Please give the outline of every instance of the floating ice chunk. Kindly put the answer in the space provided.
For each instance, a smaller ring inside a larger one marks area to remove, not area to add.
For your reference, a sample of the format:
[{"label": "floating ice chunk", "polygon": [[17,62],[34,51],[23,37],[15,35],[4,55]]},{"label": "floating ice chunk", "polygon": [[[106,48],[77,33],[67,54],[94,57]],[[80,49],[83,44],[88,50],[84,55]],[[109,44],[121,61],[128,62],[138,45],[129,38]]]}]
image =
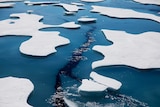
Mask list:
[{"label": "floating ice chunk", "polygon": [[57,1],[46,1],[34,2],[28,1],[24,1],[25,4],[30,5],[46,5],[60,3]]},{"label": "floating ice chunk", "polygon": [[60,27],[72,29],[76,28],[80,28],[82,26],[78,24],[75,24],[75,22],[68,22],[58,25],[52,25],[49,27]]},{"label": "floating ice chunk", "polygon": [[102,84],[100,84],[92,80],[84,79],[83,78],[82,83],[78,88],[79,93],[80,91],[85,92],[102,92],[104,91],[109,87]]},{"label": "floating ice chunk", "polygon": [[77,20],[80,22],[85,22],[83,23],[88,22],[94,22],[98,19],[94,18],[84,17],[80,18]]},{"label": "floating ice chunk", "polygon": [[113,42],[113,45],[107,46],[100,46],[98,45],[93,47],[93,51],[94,50],[103,54],[104,55],[104,59],[102,60],[96,61],[92,63],[92,68],[101,67],[99,66],[118,65],[126,65],[142,69],[155,68],[160,68],[160,50],[159,52],[160,47],[159,42],[160,44],[160,33],[158,32],[147,32],[140,34],[129,34],[123,31],[122,31],[103,30],[102,30],[107,39]]},{"label": "floating ice chunk", "polygon": [[0,87],[1,85],[0,92],[0,107],[33,107],[28,104],[27,105],[27,100],[30,93],[33,91],[34,87],[31,81],[27,79],[21,78],[10,77],[6,77],[4,78],[0,78]]},{"label": "floating ice chunk", "polygon": [[68,106],[69,107],[78,107],[78,105],[74,102],[70,100],[65,97],[63,99]]},{"label": "floating ice chunk", "polygon": [[[41,16],[33,14],[19,13],[21,14],[12,14],[9,16],[17,19],[8,19],[1,21],[0,22],[0,36],[11,35],[18,35],[31,36],[32,38],[28,40],[21,44],[20,48],[19,48],[20,50],[23,54],[39,56],[45,56],[50,54],[56,52],[55,47],[63,45],[70,43],[71,42],[67,39],[59,36],[59,32],[53,31],[55,32],[47,32],[39,31],[39,29],[41,29],[51,27],[55,27],[55,25],[48,25],[41,23],[43,22],[38,22],[44,17],[42,16]],[[58,27],[73,28],[80,27],[80,25],[78,25],[73,22],[69,23],[65,23],[58,26]]]},{"label": "floating ice chunk", "polygon": [[0,3],[0,8],[4,8],[13,7],[15,3]]},{"label": "floating ice chunk", "polygon": [[71,12],[68,11],[64,13],[67,15],[74,15],[76,12],[69,11]]},{"label": "floating ice chunk", "polygon": [[55,47],[62,45],[64,45],[69,43],[71,42],[67,39],[60,36],[59,37],[59,32],[37,32],[32,38],[27,41],[23,42],[20,47],[20,52],[28,55],[37,56],[46,56],[52,53],[55,53],[56,51]]},{"label": "floating ice chunk", "polygon": [[21,1],[25,1],[23,0],[0,0],[0,2],[14,2]]},{"label": "floating ice chunk", "polygon": [[160,1],[158,0],[133,0],[133,1],[144,4],[149,4],[160,5]]},{"label": "floating ice chunk", "polygon": [[92,8],[91,12],[98,12],[103,15],[106,15],[110,17],[121,18],[134,18],[147,19],[155,21],[160,23],[160,17],[152,14],[139,12],[129,9],[115,8],[110,7],[96,6],[92,6],[93,10]]},{"label": "floating ice chunk", "polygon": [[70,4],[80,6],[84,6],[84,4],[76,2],[73,2]]},{"label": "floating ice chunk", "polygon": [[79,10],[83,9],[85,8],[79,7],[76,5],[63,3],[58,3],[60,4],[53,4],[56,6],[62,6],[66,11],[77,12]]},{"label": "floating ice chunk", "polygon": [[101,2],[105,0],[82,0],[80,1],[87,2]]},{"label": "floating ice chunk", "polygon": [[122,83],[114,79],[100,75],[95,72],[91,72],[90,75],[91,78],[98,83],[106,86],[109,88],[116,90],[120,89],[120,88],[122,84]]}]

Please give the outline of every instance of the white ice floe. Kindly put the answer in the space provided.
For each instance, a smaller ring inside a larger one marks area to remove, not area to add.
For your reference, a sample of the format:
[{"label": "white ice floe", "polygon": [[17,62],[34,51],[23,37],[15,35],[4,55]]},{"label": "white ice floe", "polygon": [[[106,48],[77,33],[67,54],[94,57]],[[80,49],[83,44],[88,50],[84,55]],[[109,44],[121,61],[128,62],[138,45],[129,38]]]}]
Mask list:
[{"label": "white ice floe", "polygon": [[52,25],[47,27],[60,27],[64,28],[73,29],[80,28],[82,26],[78,24],[77,24],[74,22],[67,22],[62,24],[56,25]]},{"label": "white ice floe", "polygon": [[0,8],[4,8],[13,7],[15,3],[0,3]]},{"label": "white ice floe", "polygon": [[155,21],[160,23],[160,17],[153,14],[139,12],[129,9],[115,8],[111,7],[97,6],[92,6],[93,10],[92,8],[91,12],[97,12],[103,15],[110,16],[108,17],[121,18],[134,18],[147,19]]},{"label": "white ice floe", "polygon": [[160,0],[133,0],[133,1],[144,4],[149,4],[160,5]]},{"label": "white ice floe", "polygon": [[70,4],[80,6],[84,6],[84,4],[77,2],[73,2]]},{"label": "white ice floe", "polygon": [[93,80],[84,79],[83,78],[82,83],[78,88],[79,93],[80,91],[87,92],[101,92],[105,91],[108,87],[106,86],[93,81]]},{"label": "white ice floe", "polygon": [[4,78],[0,78],[0,84],[1,88],[0,89],[0,107],[33,107],[28,104],[27,103],[28,96],[29,96],[32,91],[33,91],[34,87],[31,81],[27,79],[22,78],[10,77],[6,77]]},{"label": "white ice floe", "polygon": [[44,1],[34,2],[28,1],[24,1],[25,4],[30,5],[46,5],[60,3],[57,1]]},{"label": "white ice floe", "polygon": [[109,88],[115,90],[121,89],[120,88],[122,85],[122,83],[114,79],[107,77],[101,75],[95,72],[91,72],[90,74],[90,78],[92,79],[87,80],[89,79],[84,79],[83,78],[82,83],[78,88],[78,92],[83,92],[81,93],[86,92],[95,92],[95,93],[99,92],[103,92],[107,89]]},{"label": "white ice floe", "polygon": [[80,10],[85,9],[76,5],[63,3],[59,3],[57,4],[53,4],[56,6],[62,6],[66,11],[73,12],[78,12],[78,10]]},{"label": "white ice floe", "polygon": [[0,0],[0,2],[14,2],[21,1],[25,1],[23,0]]},{"label": "white ice floe", "polygon": [[105,0],[82,0],[80,1],[87,2],[101,2]]},{"label": "white ice floe", "polygon": [[98,19],[94,18],[84,17],[82,17],[77,20],[80,22],[85,22],[83,23],[88,22],[94,22]]},{"label": "white ice floe", "polygon": [[68,44],[69,42],[69,40],[60,36],[59,37],[60,32],[40,32],[40,31],[36,33],[35,36],[34,36],[30,39],[29,40],[22,43],[20,47],[20,49],[21,53],[28,54],[26,55],[39,56],[46,56],[52,53],[53,53],[57,52],[55,48],[56,47],[62,45]]},{"label": "white ice floe", "polygon": [[116,90],[120,89],[120,88],[122,85],[122,83],[112,78],[107,77],[100,75],[99,74],[95,72],[91,72],[90,75],[91,78],[95,81],[100,84],[102,84],[108,87],[109,88]]},{"label": "white ice floe", "polygon": [[100,67],[100,66],[119,65],[126,65],[142,69],[153,68],[160,68],[160,50],[159,52],[160,46],[160,33],[158,32],[147,32],[139,34],[130,34],[123,31],[122,31],[103,30],[102,30],[107,39],[113,42],[113,45],[105,46],[100,46],[98,45],[93,47],[93,51],[94,50],[103,54],[104,55],[104,59],[97,61],[93,62],[92,64],[92,68]]},{"label": "white ice floe", "polygon": [[[54,32],[39,31],[39,29],[41,29],[49,27],[55,27],[55,25],[48,25],[41,23],[43,22],[39,22],[43,17],[43,16],[32,14],[20,13],[18,14],[11,14],[10,17],[14,18],[12,19],[8,19],[0,21],[0,36],[14,35],[21,36],[31,36],[32,38],[25,42],[21,44],[20,49],[21,52],[28,55],[41,56],[45,56],[50,54],[56,52],[55,47],[63,45],[70,43],[71,42],[67,39],[59,36],[59,32],[53,31]],[[78,25],[73,26],[74,23],[72,22],[71,24],[61,24],[60,28],[61,27],[67,27],[67,25],[68,25],[70,29],[72,27],[76,28],[74,27]]]}]

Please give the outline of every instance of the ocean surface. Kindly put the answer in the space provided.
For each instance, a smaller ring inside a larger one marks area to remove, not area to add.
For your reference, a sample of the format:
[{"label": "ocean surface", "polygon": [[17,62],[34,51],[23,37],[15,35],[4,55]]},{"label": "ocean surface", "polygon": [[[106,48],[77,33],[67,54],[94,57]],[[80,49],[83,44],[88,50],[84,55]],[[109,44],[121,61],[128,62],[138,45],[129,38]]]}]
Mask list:
[{"label": "ocean surface", "polygon": [[[92,62],[102,59],[103,55],[99,53],[92,50],[92,47],[96,45],[111,45],[112,43],[104,38],[105,37],[100,29],[121,30],[135,34],[142,33],[148,31],[153,31],[160,32],[160,24],[154,21],[142,19],[123,19],[113,18],[101,15],[98,13],[91,13],[91,5],[95,5],[115,7],[132,9],[137,11],[159,15],[156,13],[160,11],[160,6],[152,5],[145,5],[134,2],[131,0],[107,0],[103,2],[93,3],[87,3],[83,2],[85,10],[80,10],[74,15],[64,15],[64,10],[62,7],[49,5],[45,6],[36,5],[34,6],[28,6],[21,2],[17,2],[13,8],[0,8],[0,20],[8,19],[10,14],[15,13],[25,13],[29,10],[33,10],[33,13],[44,16],[43,20],[40,21],[46,24],[60,24],[65,22],[74,21],[82,26],[80,29],[51,28],[42,29],[42,31],[59,31],[60,35],[70,40],[70,44],[62,46],[56,48],[57,52],[45,57],[38,57],[28,56],[20,53],[19,48],[20,44],[24,41],[28,40],[31,37],[17,36],[8,36],[0,37],[0,78],[10,76],[27,78],[27,79],[31,80],[34,85],[34,90],[31,94],[28,99],[28,103],[34,107],[54,107],[54,93],[57,91],[55,87],[57,84],[57,77],[59,76],[61,79],[61,84],[60,84],[63,89],[64,96],[75,103],[80,107],[149,107],[160,107],[160,68],[154,69],[139,69],[123,65],[119,65],[102,67],[97,68],[93,70],[91,67]],[[111,77],[118,80],[122,83],[121,89],[116,92],[106,92],[104,97],[88,97],[80,96],[77,91],[80,84],[82,84],[78,81],[85,78],[89,78],[90,71],[94,71],[105,76]],[[87,16],[97,18],[97,21],[93,23],[80,23],[76,20],[82,16]],[[58,0],[63,3],[80,2],[79,0]],[[81,53],[77,56],[81,57],[77,60],[74,53],[76,50],[80,51],[82,49]],[[91,41],[87,47],[84,47],[83,44],[87,43],[91,38]],[[60,72],[65,70],[64,74]],[[38,0],[31,0],[34,1],[40,1]]]}]

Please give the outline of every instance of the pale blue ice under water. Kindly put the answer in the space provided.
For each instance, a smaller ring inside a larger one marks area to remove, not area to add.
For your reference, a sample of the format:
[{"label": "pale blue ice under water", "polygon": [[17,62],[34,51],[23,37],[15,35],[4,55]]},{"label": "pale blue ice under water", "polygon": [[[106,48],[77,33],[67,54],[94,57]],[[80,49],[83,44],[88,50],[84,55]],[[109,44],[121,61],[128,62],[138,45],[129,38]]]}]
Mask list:
[{"label": "pale blue ice under water", "polygon": [[[89,78],[89,75],[92,70],[91,65],[93,61],[99,60],[104,57],[100,54],[91,50],[94,45],[111,45],[112,43],[106,40],[103,34],[100,30],[103,29],[119,30],[123,30],[127,32],[136,34],[141,33],[148,31],[155,31],[160,32],[160,24],[156,22],[150,20],[136,19],[120,19],[112,18],[95,13],[90,13],[91,5],[96,5],[116,7],[133,9],[138,11],[155,14],[160,11],[160,6],[152,5],[145,5],[134,2],[130,0],[106,0],[105,2],[93,3],[84,3],[86,10],[81,10],[73,16],[65,16],[63,8],[56,6],[28,6],[21,2],[16,2],[15,8],[0,8],[0,20],[8,19],[10,14],[15,13],[23,13],[28,11],[26,10],[34,10],[33,14],[36,14],[44,16],[43,22],[46,24],[59,24],[70,21],[74,21],[78,24],[77,19],[83,16],[87,16],[94,17],[98,19],[96,23],[88,23],[86,24],[78,23],[82,25],[80,29],[75,29],[53,28],[43,29],[43,31],[60,31],[61,35],[66,38],[70,39],[71,43],[67,45],[63,46],[57,48],[57,53],[52,54],[46,57],[34,57],[25,55],[20,53],[19,48],[20,44],[24,41],[29,39],[31,37],[10,36],[0,37],[0,77],[14,76],[15,77],[22,77],[30,79],[33,83],[35,87],[34,90],[29,97],[28,102],[31,105],[35,107],[54,107],[49,102],[51,97],[55,92],[55,88],[56,76],[60,69],[62,69],[69,61],[72,56],[72,53],[84,43],[86,42],[86,36],[88,34],[96,40],[89,46],[90,49],[82,54],[84,56],[84,60],[81,60],[75,67],[71,67],[73,75],[81,79],[85,78]],[[81,83],[67,76],[61,76],[62,80],[62,87],[66,93],[66,97],[78,104],[81,107],[85,106],[92,107],[102,107],[106,106],[113,107],[139,107],[143,106],[158,107],[160,106],[160,68],[154,69],[150,69],[142,70],[122,65],[118,66],[113,66],[100,67],[93,70],[97,72],[97,73],[114,78],[118,80],[123,84],[121,88],[118,92],[114,93],[106,92],[105,97],[96,98],[86,97],[80,96],[77,92],[77,88]],[[64,3],[77,2],[81,2],[77,0],[59,0]]]}]

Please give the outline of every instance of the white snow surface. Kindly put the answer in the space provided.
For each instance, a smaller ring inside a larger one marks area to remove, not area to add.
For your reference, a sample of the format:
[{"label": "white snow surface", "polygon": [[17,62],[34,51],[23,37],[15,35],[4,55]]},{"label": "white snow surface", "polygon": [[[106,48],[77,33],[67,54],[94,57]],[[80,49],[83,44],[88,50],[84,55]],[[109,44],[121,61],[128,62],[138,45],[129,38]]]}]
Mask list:
[{"label": "white snow surface", "polygon": [[110,88],[116,90],[120,89],[120,88],[122,85],[122,83],[114,79],[107,77],[104,76],[97,73],[93,71],[93,72],[90,73],[90,78],[92,79],[87,80],[89,79],[84,79],[83,78],[82,83],[78,88],[78,92],[82,91],[83,92],[96,92],[94,93],[99,92],[103,92],[108,88]]},{"label": "white snow surface", "polygon": [[152,20],[157,22],[160,23],[160,17],[153,14],[139,12],[129,9],[115,8],[111,7],[97,6],[93,5],[92,8],[94,8],[90,11],[93,12],[97,12],[103,15],[110,16],[108,17],[121,18],[132,18],[147,19]]},{"label": "white snow surface", "polygon": [[96,18],[83,17],[82,17],[77,20],[80,22],[93,22],[97,20]]},{"label": "white snow surface", "polygon": [[[39,29],[51,27],[55,27],[74,28],[78,28],[81,26],[79,25],[74,23],[76,22],[69,22],[58,25],[51,25],[43,24],[42,22],[38,22],[44,17],[42,16],[34,14],[20,13],[18,14],[12,14],[9,16],[13,19],[8,19],[0,21],[0,36],[14,35],[21,36],[31,36],[32,38],[22,43],[20,47],[20,51],[25,54],[29,55],[38,56],[46,56],[52,53],[56,52],[55,47],[62,45],[66,45],[66,44],[70,43],[69,39],[64,38],[59,35],[61,33],[57,31],[49,32],[44,31],[39,31]],[[14,19],[15,18],[17,19]]]},{"label": "white snow surface", "polygon": [[101,92],[105,91],[108,87],[104,85],[98,83],[92,80],[84,79],[83,78],[82,83],[78,88],[79,93],[80,91],[89,92]]},{"label": "white snow surface", "polygon": [[87,2],[101,2],[105,0],[82,0],[80,1]]},{"label": "white snow surface", "polygon": [[122,85],[122,83],[112,78],[106,77],[95,72],[91,72],[90,75],[91,78],[95,81],[100,84],[102,84],[108,87],[109,88],[111,88],[115,90],[121,89],[120,88]]},{"label": "white snow surface", "polygon": [[155,68],[160,68],[160,33],[158,32],[147,32],[139,34],[130,34],[123,31],[105,30],[103,29],[102,31],[108,40],[113,42],[113,44],[108,46],[103,46],[97,45],[93,47],[93,51],[94,50],[103,54],[104,55],[104,59],[97,61],[93,62],[92,64],[92,68],[101,67],[101,66],[118,65],[125,65],[134,67],[142,69]]},{"label": "white snow surface", "polygon": [[85,9],[74,4],[70,4],[62,3],[57,3],[59,4],[54,4],[54,6],[62,6],[66,11],[73,12],[78,12],[78,10],[80,10]]},{"label": "white snow surface", "polygon": [[10,77],[6,77],[4,78],[0,78],[0,87],[1,85],[0,92],[0,107],[32,107],[31,105],[27,104],[27,101],[28,97],[32,91],[33,91],[34,87],[31,81],[27,79],[23,78]]},{"label": "white snow surface", "polygon": [[0,2],[14,2],[21,1],[25,1],[23,0],[0,0]]},{"label": "white snow surface", "polygon": [[4,8],[13,7],[15,3],[0,3],[0,8]]},{"label": "white snow surface", "polygon": [[160,0],[133,0],[133,1],[144,4],[149,4],[160,5]]}]

